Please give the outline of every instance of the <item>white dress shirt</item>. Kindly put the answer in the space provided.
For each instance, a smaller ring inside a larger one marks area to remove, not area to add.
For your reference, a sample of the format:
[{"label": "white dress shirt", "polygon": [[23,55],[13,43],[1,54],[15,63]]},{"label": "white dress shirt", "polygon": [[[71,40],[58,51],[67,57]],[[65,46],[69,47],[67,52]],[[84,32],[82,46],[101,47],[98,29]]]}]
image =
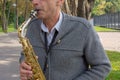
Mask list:
[{"label": "white dress shirt", "polygon": [[42,21],[41,28],[42,30],[47,33],[47,37],[48,45],[49,46],[55,33],[55,29],[56,30],[59,32],[60,27],[62,22],[63,17],[61,12],[60,11],[60,16],[58,21],[55,25],[51,30],[50,33],[48,29]]}]

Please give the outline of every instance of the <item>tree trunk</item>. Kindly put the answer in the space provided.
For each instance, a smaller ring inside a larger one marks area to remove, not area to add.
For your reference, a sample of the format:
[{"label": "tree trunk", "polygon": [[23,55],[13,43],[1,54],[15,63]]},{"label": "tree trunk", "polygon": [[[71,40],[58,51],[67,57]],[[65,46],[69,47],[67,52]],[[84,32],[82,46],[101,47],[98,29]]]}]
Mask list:
[{"label": "tree trunk", "polygon": [[3,13],[2,20],[2,28],[3,32],[7,33],[7,23],[5,9],[6,11],[6,0],[3,0],[2,8],[3,6],[2,11],[2,15]]},{"label": "tree trunk", "polygon": [[18,0],[16,0],[16,7],[15,11],[16,15],[15,19],[16,21],[15,20],[16,24],[15,22],[15,28],[18,29]]},{"label": "tree trunk", "polygon": [[68,14],[77,16],[85,18],[89,20],[91,17],[91,11],[93,7],[94,3],[94,0],[65,0],[65,4],[63,6],[63,11],[67,13]]},{"label": "tree trunk", "polygon": [[78,12],[78,16],[83,17],[89,20],[91,17],[91,12],[94,5],[94,0],[80,0],[82,1],[78,1],[78,10],[77,8]]},{"label": "tree trunk", "polygon": [[1,16],[2,12],[2,1],[0,0],[0,27],[2,24],[2,14]]},{"label": "tree trunk", "polygon": [[65,2],[62,8],[63,11],[68,14],[77,16],[77,10],[78,0],[65,0]]},{"label": "tree trunk", "polygon": [[[25,5],[25,9],[24,13],[25,11],[24,15],[25,21],[27,19],[27,15],[28,9],[28,5]],[[25,3],[26,4],[28,4],[28,1],[26,0]]]},{"label": "tree trunk", "polygon": [[68,1],[70,0],[65,0],[65,2],[62,8],[62,10],[66,13],[71,15],[70,7],[69,6]]}]

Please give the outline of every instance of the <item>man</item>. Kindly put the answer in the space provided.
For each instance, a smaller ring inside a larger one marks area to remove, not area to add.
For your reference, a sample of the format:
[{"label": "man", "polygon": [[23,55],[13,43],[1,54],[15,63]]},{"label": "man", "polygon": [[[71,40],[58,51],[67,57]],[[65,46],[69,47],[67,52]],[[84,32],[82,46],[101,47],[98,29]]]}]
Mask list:
[{"label": "man", "polygon": [[[61,7],[64,2],[64,0],[31,0],[32,3],[35,8],[35,9],[39,9],[38,14],[38,18],[31,21],[29,25],[27,33],[27,37],[30,41],[37,56],[38,56],[38,60],[41,66],[46,77],[46,80],[104,80],[105,78],[108,74],[111,68],[109,60],[105,53],[103,48],[98,37],[98,36],[89,23],[84,19],[76,17],[70,16],[62,12],[61,11]],[[23,54],[21,54],[20,63],[21,61],[20,68],[20,76],[21,80],[27,80],[27,78],[32,76],[32,74],[31,67],[24,62]]]}]

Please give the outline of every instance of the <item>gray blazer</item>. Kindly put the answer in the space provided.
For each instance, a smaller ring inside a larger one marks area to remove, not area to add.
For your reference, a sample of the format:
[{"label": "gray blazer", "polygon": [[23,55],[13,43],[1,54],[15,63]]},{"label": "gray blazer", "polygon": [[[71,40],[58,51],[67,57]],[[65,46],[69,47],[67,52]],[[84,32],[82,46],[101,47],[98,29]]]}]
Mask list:
[{"label": "gray blazer", "polygon": [[[104,80],[105,78],[108,74],[111,68],[109,59],[108,58],[102,46],[98,36],[91,26],[88,21],[82,18],[74,17],[63,13],[63,22],[62,22],[60,30],[56,38],[51,47],[51,49],[48,54],[48,65],[47,69],[45,73],[47,80]],[[39,58],[39,62],[43,70],[43,68],[44,68],[46,52],[45,49],[45,44],[44,35],[42,31],[40,26],[41,24],[41,20],[37,19],[34,19],[30,24],[28,28],[27,35],[26,35],[29,39],[33,47],[36,54]],[[23,58],[23,54],[21,54],[20,62]]]}]

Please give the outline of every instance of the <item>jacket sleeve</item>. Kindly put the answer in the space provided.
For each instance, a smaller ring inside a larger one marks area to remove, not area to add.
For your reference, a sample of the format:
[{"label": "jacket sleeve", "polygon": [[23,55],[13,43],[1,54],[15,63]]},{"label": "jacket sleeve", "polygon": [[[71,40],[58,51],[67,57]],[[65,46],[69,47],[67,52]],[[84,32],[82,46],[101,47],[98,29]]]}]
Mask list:
[{"label": "jacket sleeve", "polygon": [[100,40],[97,34],[91,26],[88,31],[85,45],[84,50],[84,55],[87,62],[89,66],[88,70],[86,71],[82,74],[77,77],[78,78],[72,79],[75,80],[104,80],[106,76],[107,76],[111,69],[110,61],[109,60],[104,50],[102,45],[101,44]]},{"label": "jacket sleeve", "polygon": [[20,64],[23,60],[24,62],[24,54],[25,53],[21,52],[19,60],[19,62]]}]

